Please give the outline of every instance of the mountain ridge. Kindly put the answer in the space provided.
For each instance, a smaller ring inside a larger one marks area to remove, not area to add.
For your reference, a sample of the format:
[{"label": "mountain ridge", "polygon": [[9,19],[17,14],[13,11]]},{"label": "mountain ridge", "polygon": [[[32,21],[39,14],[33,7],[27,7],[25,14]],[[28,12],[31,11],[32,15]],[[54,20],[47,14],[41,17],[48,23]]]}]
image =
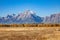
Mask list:
[{"label": "mountain ridge", "polygon": [[28,10],[24,11],[24,12],[19,14],[16,16],[15,14],[11,15],[7,15],[6,17],[0,17],[0,24],[33,24],[46,23],[60,23],[60,13],[56,14],[53,14],[49,16],[43,17],[37,16],[36,13],[30,10]]},{"label": "mountain ridge", "polygon": [[49,16],[46,16],[44,19],[43,23],[53,23],[51,24],[58,23],[56,24],[60,23],[60,13],[56,14],[53,14]]},{"label": "mountain ridge", "polygon": [[12,15],[7,15],[7,17],[2,17],[2,20],[0,17],[0,23],[5,24],[12,24],[10,23],[15,24],[24,24],[37,23],[41,23],[43,19],[35,14],[33,11],[27,10],[25,12],[21,13],[16,16],[14,15],[16,14]]}]

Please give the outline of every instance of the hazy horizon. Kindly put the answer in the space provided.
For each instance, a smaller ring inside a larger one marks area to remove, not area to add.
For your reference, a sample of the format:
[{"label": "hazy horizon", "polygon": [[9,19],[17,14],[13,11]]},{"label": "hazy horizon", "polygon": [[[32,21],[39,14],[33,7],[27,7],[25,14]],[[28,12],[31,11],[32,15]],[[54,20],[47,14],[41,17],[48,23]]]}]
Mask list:
[{"label": "hazy horizon", "polygon": [[23,12],[28,9],[29,10],[30,10],[34,11],[37,15],[42,17],[51,15],[52,14],[56,13],[60,13],[60,0],[0,0],[0,15],[1,17],[6,16],[9,14],[12,15],[12,14],[16,14],[16,15],[22,12]]}]

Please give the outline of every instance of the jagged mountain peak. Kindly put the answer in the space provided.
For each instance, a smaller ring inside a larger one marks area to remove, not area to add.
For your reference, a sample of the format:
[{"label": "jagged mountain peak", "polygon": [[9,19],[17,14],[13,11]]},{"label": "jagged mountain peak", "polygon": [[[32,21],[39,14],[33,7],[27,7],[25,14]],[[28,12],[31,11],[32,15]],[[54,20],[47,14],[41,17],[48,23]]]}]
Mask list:
[{"label": "jagged mountain peak", "polygon": [[36,15],[34,11],[29,10],[25,10],[25,11],[19,14],[18,15],[18,19],[20,18],[24,19],[22,18],[29,18],[33,16],[31,15]]},{"label": "jagged mountain peak", "polygon": [[34,14],[35,14],[35,12],[31,10],[27,10],[23,12],[25,13],[23,14],[29,14],[27,15]]},{"label": "jagged mountain peak", "polygon": [[41,17],[40,17],[35,14],[36,13],[30,10],[28,10],[24,11],[24,12],[19,14],[17,18],[19,20],[23,20],[23,22],[28,23],[35,23],[33,22],[37,23],[40,23],[42,21]]}]

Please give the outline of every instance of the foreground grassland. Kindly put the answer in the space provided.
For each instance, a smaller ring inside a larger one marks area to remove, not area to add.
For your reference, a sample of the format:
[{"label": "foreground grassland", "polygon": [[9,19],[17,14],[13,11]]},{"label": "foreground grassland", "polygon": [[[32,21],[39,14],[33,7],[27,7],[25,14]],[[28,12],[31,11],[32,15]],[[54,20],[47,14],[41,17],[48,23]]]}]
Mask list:
[{"label": "foreground grassland", "polygon": [[0,40],[60,40],[60,27],[0,27]]}]

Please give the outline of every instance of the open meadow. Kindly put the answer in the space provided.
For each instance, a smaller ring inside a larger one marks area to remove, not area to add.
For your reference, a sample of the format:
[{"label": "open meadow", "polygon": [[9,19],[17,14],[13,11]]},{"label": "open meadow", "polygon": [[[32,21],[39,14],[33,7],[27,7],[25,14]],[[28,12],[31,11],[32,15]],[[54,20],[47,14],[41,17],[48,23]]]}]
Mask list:
[{"label": "open meadow", "polygon": [[0,27],[0,40],[60,40],[60,27]]}]

